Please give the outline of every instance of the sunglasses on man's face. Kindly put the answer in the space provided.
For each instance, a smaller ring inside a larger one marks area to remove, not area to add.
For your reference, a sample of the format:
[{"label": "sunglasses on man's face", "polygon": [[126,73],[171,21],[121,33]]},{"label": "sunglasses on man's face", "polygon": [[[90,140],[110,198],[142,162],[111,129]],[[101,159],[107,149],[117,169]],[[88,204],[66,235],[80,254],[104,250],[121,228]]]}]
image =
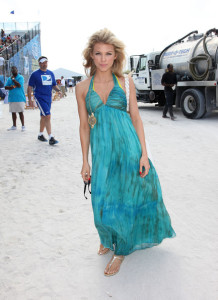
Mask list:
[{"label": "sunglasses on man's face", "polygon": [[88,198],[86,196],[86,191],[88,185],[88,190],[91,195],[90,185],[91,183],[91,175],[88,181],[84,181],[84,196],[87,200]]}]

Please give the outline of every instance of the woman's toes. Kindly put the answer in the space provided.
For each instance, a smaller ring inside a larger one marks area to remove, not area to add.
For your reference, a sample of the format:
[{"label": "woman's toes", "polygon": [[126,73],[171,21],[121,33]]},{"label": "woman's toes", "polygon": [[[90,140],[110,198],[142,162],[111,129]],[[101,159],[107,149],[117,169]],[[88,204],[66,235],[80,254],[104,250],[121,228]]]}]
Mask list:
[{"label": "woman's toes", "polygon": [[108,275],[110,275],[117,272],[119,268],[117,267],[111,267],[108,273],[110,274]]},{"label": "woman's toes", "polygon": [[108,269],[107,267],[104,271],[104,274],[108,275]]}]

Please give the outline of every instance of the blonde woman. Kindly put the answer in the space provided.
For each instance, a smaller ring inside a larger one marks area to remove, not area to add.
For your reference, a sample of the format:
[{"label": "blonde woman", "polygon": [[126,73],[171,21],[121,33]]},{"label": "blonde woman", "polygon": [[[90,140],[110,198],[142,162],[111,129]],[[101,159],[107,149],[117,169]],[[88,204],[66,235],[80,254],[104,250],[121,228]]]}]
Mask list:
[{"label": "blonde woman", "polygon": [[[102,255],[115,251],[104,271],[104,275],[109,276],[115,275],[119,270],[124,257],[136,250],[148,248],[160,244],[163,239],[175,236],[168,213],[163,203],[161,189],[155,169],[147,154],[143,126],[138,109],[134,84],[130,77],[129,82],[130,95],[129,100],[129,108],[130,116],[127,112],[127,102],[125,86],[125,79],[122,74],[125,59],[124,44],[120,41],[106,28],[95,33],[90,37],[87,47],[83,53],[85,61],[84,66],[89,78],[75,86],[80,122],[80,134],[83,162],[81,173],[83,180],[87,182],[91,175],[92,193],[92,203],[95,225],[98,231],[100,242],[98,254]],[[92,172],[88,159],[89,147],[90,143],[92,156]]]}]

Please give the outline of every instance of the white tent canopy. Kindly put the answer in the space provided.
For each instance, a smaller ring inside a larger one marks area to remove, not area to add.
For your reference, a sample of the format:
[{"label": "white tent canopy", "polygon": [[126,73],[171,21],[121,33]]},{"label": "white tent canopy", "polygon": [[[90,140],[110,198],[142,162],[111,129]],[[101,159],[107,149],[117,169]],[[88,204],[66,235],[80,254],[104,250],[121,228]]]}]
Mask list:
[{"label": "white tent canopy", "polygon": [[82,74],[72,71],[62,68],[59,68],[53,71],[53,72],[55,76],[56,81],[57,79],[61,79],[61,76],[64,76],[64,79],[71,79],[75,77],[82,77],[85,75],[83,74]]}]

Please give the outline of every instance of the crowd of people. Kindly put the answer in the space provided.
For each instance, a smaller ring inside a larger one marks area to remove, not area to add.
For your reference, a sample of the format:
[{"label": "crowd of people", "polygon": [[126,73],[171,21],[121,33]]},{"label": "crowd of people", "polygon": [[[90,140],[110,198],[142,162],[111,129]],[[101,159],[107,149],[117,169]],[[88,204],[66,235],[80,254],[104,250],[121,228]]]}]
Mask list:
[{"label": "crowd of people", "polygon": [[20,36],[21,35],[16,35],[12,36],[11,34],[6,35],[4,30],[2,29],[1,30],[0,48],[0,52],[1,52],[6,48],[11,45],[14,41],[19,40]]},{"label": "crowd of people", "polygon": [[62,92],[63,96],[66,96],[66,92],[68,92],[68,91],[73,93],[74,89],[73,89],[81,80],[81,78],[76,80],[74,78],[70,79],[65,79],[64,76],[61,76],[61,79],[58,79],[56,80],[57,84],[60,88]]}]

